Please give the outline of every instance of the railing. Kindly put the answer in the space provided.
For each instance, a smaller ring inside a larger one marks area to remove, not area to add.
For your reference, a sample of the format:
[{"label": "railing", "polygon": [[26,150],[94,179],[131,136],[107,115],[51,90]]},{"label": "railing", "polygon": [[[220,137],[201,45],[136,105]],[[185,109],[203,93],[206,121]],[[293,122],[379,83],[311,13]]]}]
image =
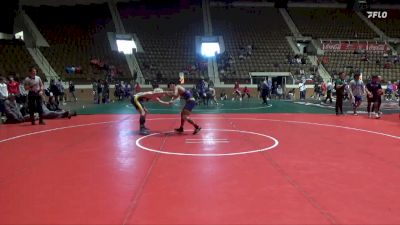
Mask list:
[{"label": "railing", "polygon": [[38,38],[31,28],[31,24],[28,23],[28,19],[26,18],[27,16],[25,12],[21,9],[18,11],[18,15],[19,15],[21,20],[22,20],[24,27],[28,32],[29,33],[32,35],[32,38],[35,42]]},{"label": "railing", "polygon": [[49,77],[54,77],[54,74],[52,74],[51,67],[51,66],[47,60],[46,60],[44,56],[41,52],[36,46],[35,48],[33,48],[35,52],[35,54],[40,61],[42,65],[44,70],[43,72],[46,74],[46,71]]},{"label": "railing", "polygon": [[45,59],[43,55],[37,47],[36,44],[36,42],[38,38],[36,34],[29,23],[27,17],[26,19],[26,14],[21,8],[18,12],[18,16],[20,17],[20,21],[22,21],[24,29],[32,36],[31,45],[34,52],[34,53],[42,66],[41,71],[42,69],[42,72],[46,74],[46,73],[51,77],[53,77],[54,76],[51,71],[51,67],[48,61],[46,60]]}]

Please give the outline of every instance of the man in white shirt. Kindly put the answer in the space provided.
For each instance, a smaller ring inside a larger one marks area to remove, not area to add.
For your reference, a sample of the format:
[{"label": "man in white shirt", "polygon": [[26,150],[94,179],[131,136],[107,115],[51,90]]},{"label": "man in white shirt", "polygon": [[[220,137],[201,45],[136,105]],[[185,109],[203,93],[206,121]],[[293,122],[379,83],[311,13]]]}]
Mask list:
[{"label": "man in white shirt", "polygon": [[327,89],[326,100],[325,98],[324,103],[327,103],[328,98],[329,99],[331,104],[332,102],[332,96],[333,86],[332,82],[329,81],[327,85]]},{"label": "man in white shirt", "polygon": [[278,85],[277,90],[277,95],[279,99],[281,99],[283,95],[283,90],[281,86],[282,85]]},{"label": "man in white shirt", "polygon": [[8,95],[8,90],[6,82],[4,77],[0,77],[0,116],[3,116],[5,112],[5,100],[7,99]]},{"label": "man in white shirt", "polygon": [[362,96],[366,95],[365,94],[365,86],[363,82],[360,78],[360,74],[358,73],[357,73],[354,75],[354,79],[350,81],[349,86],[350,91],[349,92],[351,96],[353,108],[354,115],[358,115],[357,112],[358,107],[361,105],[362,100]]},{"label": "man in white shirt", "polygon": [[24,81],[24,86],[27,91],[29,91],[28,96],[28,104],[30,117],[32,125],[35,125],[34,114],[37,111],[39,114],[39,124],[41,125],[45,125],[44,121],[43,120],[42,97],[44,93],[44,86],[42,81],[40,77],[38,75],[37,77],[37,72],[35,68],[31,67],[29,70],[30,74],[29,75]]},{"label": "man in white shirt", "polygon": [[300,100],[305,100],[306,96],[306,89],[305,80],[302,80],[299,84],[300,96]]}]

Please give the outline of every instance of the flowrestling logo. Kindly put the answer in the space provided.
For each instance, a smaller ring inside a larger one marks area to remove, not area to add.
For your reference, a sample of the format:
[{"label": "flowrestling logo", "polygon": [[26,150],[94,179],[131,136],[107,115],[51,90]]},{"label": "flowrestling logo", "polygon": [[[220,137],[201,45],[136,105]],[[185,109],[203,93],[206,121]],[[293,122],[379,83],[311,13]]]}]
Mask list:
[{"label": "flowrestling logo", "polygon": [[388,14],[386,11],[367,11],[368,17],[369,18],[378,18],[382,19],[387,18]]}]

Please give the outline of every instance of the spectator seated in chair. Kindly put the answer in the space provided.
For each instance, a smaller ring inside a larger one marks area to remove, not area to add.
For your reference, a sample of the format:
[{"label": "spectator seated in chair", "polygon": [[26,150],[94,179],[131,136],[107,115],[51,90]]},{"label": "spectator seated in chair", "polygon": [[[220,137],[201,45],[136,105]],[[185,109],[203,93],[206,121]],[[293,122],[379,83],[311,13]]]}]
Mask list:
[{"label": "spectator seated in chair", "polygon": [[222,102],[223,101],[228,99],[228,97],[224,90],[222,90],[220,94],[220,98]]},{"label": "spectator seated in chair", "polygon": [[[57,107],[52,103],[49,101],[48,105],[51,107],[49,109],[44,102],[44,100],[42,105],[43,113],[43,118],[46,119],[51,119],[66,118],[70,119],[72,116],[76,116],[77,115],[76,112],[72,112],[63,110]],[[53,102],[54,102],[54,100],[50,100]],[[53,111],[54,110],[56,111]]]},{"label": "spectator seated in chair", "polygon": [[250,93],[250,89],[246,88],[248,87],[246,85],[242,91],[241,96],[242,100],[246,95],[248,98],[249,100],[251,96]]},{"label": "spectator seated in chair", "polygon": [[19,104],[16,101],[16,97],[14,94],[10,94],[6,100],[4,104],[5,104],[5,112],[6,118],[7,118],[5,123],[8,124],[13,124],[26,122],[31,120],[30,119],[29,115],[23,116],[21,112]]},{"label": "spectator seated in chair", "polygon": [[63,111],[59,106],[59,105],[56,101],[54,96],[53,96],[51,92],[49,99],[49,100],[46,105],[47,108],[51,111]]},{"label": "spectator seated in chair", "polygon": [[210,87],[209,86],[206,90],[206,105],[208,106],[210,101],[216,105],[218,105],[216,94],[216,90],[214,88]]}]

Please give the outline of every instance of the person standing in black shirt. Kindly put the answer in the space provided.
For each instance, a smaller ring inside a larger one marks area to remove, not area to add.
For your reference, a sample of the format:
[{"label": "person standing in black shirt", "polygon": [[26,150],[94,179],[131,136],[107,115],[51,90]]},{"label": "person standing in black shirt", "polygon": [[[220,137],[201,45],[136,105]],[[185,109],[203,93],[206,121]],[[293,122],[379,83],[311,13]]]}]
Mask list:
[{"label": "person standing in black shirt", "polygon": [[60,92],[59,88],[56,84],[55,80],[51,78],[49,88],[50,91],[53,95],[56,103],[59,104],[59,98],[61,93]]},{"label": "person standing in black shirt", "polygon": [[70,94],[73,98],[76,103],[77,99],[75,95],[75,86],[73,82],[71,80],[69,83],[69,92]]},{"label": "person standing in black shirt", "polygon": [[346,84],[345,79],[345,74],[346,73],[342,72],[339,74],[339,78],[335,81],[336,99],[336,103],[335,107],[336,115],[343,114],[343,104],[344,92]]},{"label": "person standing in black shirt", "polygon": [[263,104],[264,104],[268,105],[267,98],[267,97],[269,93],[269,89],[267,80],[263,80],[265,81],[261,84],[261,96],[263,100]]},{"label": "person standing in black shirt", "polygon": [[373,104],[373,108],[372,111],[375,111],[375,118],[380,118],[379,109],[378,105],[379,105],[381,98],[382,93],[383,95],[383,91],[380,83],[379,82],[379,78],[377,75],[373,75],[372,78],[371,82],[370,82],[366,85],[367,97],[368,102],[367,109],[369,117],[372,117],[371,110],[371,104]]}]

